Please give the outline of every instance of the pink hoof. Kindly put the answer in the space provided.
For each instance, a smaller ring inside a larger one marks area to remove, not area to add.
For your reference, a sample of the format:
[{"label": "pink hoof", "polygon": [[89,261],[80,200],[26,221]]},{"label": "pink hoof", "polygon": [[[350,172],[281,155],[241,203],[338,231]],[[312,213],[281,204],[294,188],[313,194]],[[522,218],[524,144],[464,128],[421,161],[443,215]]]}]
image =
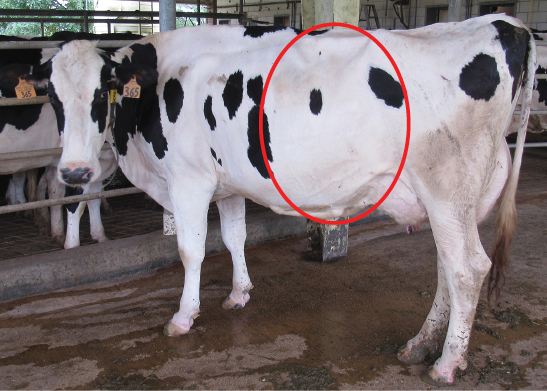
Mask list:
[{"label": "pink hoof", "polygon": [[229,310],[235,310],[244,308],[246,303],[250,300],[250,295],[247,293],[245,293],[242,298],[242,299],[238,300],[234,300],[231,295],[226,299],[224,301],[222,304],[222,308]]},{"label": "pink hoof", "polygon": [[190,331],[190,327],[191,327],[193,323],[193,319],[190,319],[190,324],[186,327],[177,324],[172,320],[171,320],[165,325],[164,330],[164,335],[171,337],[174,337],[186,334]]},{"label": "pink hoof", "polygon": [[425,372],[421,375],[421,379],[426,383],[437,387],[450,386],[454,384],[454,375],[446,376],[441,374],[432,366]]}]

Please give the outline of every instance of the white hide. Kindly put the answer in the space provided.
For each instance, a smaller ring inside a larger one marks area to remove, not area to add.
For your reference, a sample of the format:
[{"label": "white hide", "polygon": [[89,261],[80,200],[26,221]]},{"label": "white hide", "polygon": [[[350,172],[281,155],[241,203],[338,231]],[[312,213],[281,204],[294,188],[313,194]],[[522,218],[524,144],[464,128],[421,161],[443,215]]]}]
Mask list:
[{"label": "white hide", "polygon": [[[419,361],[442,344],[443,331],[449,326],[442,355],[427,375],[437,383],[453,383],[455,370],[466,366],[466,355],[475,309],[483,280],[490,268],[490,261],[479,240],[477,224],[491,210],[502,191],[511,170],[510,155],[503,137],[517,101],[512,99],[512,80],[493,20],[500,20],[524,29],[522,22],[503,15],[492,15],[456,23],[444,23],[413,30],[370,32],[386,47],[398,64],[408,91],[412,129],[408,159],[397,185],[381,207],[401,224],[417,225],[429,218],[438,248],[439,288],[432,311],[419,334],[407,344],[399,357],[408,362]],[[220,26],[206,26],[166,32],[142,39],[139,44],[151,43],[157,51],[159,79],[156,92],[160,98],[161,122],[168,149],[161,160],[139,132],[129,136],[126,155],[120,157],[120,166],[129,180],[174,214],[180,256],[185,268],[185,282],[179,310],[165,328],[171,337],[188,332],[199,312],[200,267],[204,257],[208,203],[216,200],[220,212],[223,238],[234,259],[233,291],[223,305],[227,308],[244,307],[252,287],[245,264],[243,250],[245,239],[244,196],[281,214],[298,215],[280,196],[270,179],[264,179],[248,159],[247,118],[254,103],[247,94],[247,81],[261,75],[264,82],[279,52],[297,35],[291,30],[266,33],[258,39],[243,35],[245,29]],[[304,37],[294,45],[280,62],[267,93],[264,112],[268,117],[273,159],[270,165],[281,187],[294,203],[308,213],[323,219],[350,215],[381,199],[401,163],[406,133],[406,109],[388,106],[372,92],[367,80],[371,67],[380,68],[397,80],[393,67],[377,45],[357,32],[333,30],[321,35]],[[100,86],[99,71],[103,64],[93,43],[79,41],[67,44],[54,59],[51,79],[64,105],[70,140],[91,140],[86,144],[66,141],[60,168],[81,165],[98,170],[97,153],[108,133],[99,136],[89,118],[91,92]],[[481,52],[494,58],[501,81],[489,101],[472,99],[459,87],[460,73]],[[228,77],[238,71],[243,72],[243,100],[232,120],[221,98]],[[184,90],[184,104],[175,124],[169,121],[163,96],[164,84],[171,79],[178,79]],[[323,104],[318,116],[310,111],[310,93],[314,88],[321,91]],[[204,103],[210,95],[217,127],[212,131],[204,115]],[[509,193],[514,195],[523,145],[518,150]],[[68,87],[83,78],[89,89],[76,94]],[[125,56],[131,57],[132,48],[121,48],[112,59],[120,63]],[[527,69],[532,69],[536,56],[532,41]],[[223,165],[211,156],[212,148]]]}]

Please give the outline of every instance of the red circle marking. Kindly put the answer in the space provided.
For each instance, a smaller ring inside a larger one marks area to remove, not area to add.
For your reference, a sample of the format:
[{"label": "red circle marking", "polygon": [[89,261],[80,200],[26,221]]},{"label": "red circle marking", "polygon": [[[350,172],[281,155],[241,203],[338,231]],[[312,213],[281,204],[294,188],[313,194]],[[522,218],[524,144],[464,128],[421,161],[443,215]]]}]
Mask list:
[{"label": "red circle marking", "polygon": [[[398,180],[405,164],[409,146],[411,125],[410,116],[410,111],[406,87],[402,76],[394,60],[386,48],[374,37],[369,33],[358,27],[344,23],[324,23],[312,27],[304,31],[290,41],[281,52],[271,68],[265,83],[261,99],[259,115],[259,134],[262,154],[266,167],[271,179],[279,193],[289,205],[303,216],[311,220],[322,224],[335,225],[342,225],[356,221],[368,215],[378,208],[390,194]],[[282,58],[291,47],[301,38],[311,32],[324,27],[343,27],[355,30],[366,36],[374,42],[384,53],[391,63],[397,75],[403,91],[407,120],[407,126],[405,147],[400,165],[395,177],[387,191],[378,202],[362,214],[347,220],[333,221],[325,220],[317,218],[305,212],[293,203],[283,191],[277,181],[272,171],[267,157],[263,132],[263,121],[264,105],[267,92],[271,79],[276,68]]]}]

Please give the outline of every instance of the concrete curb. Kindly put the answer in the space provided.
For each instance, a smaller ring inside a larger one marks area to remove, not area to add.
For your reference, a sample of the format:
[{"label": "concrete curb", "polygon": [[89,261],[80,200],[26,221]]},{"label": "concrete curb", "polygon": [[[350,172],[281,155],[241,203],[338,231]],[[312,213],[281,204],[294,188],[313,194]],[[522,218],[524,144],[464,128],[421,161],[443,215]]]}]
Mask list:
[{"label": "concrete curb", "polygon": [[[162,267],[180,262],[175,236],[165,236],[161,230],[152,233],[85,246],[67,250],[63,250],[17,258],[0,262],[0,279],[2,286],[0,293],[0,302],[98,281],[143,274]],[[247,216],[247,234],[246,247],[274,240],[306,234],[306,219],[302,217],[294,217],[279,215],[269,211]],[[206,245],[206,256],[227,250],[222,241],[219,221],[209,221]],[[384,218],[380,213],[374,214],[360,223],[369,222]]]}]

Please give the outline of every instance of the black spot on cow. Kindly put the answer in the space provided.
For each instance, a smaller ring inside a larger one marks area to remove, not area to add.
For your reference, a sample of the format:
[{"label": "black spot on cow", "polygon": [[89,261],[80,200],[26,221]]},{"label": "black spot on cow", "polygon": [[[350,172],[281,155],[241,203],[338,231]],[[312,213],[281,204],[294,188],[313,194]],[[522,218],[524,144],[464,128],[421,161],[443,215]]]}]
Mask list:
[{"label": "black spot on cow", "polygon": [[222,165],[222,163],[220,158],[217,159],[217,155],[213,148],[210,148],[211,152],[212,155],[215,161],[217,161],[217,162],[221,167]]},{"label": "black spot on cow", "polygon": [[318,115],[321,111],[323,102],[322,101],[322,94],[320,90],[314,89],[310,92],[310,104],[309,104],[311,112],[315,115]]},{"label": "black spot on cow", "polygon": [[43,104],[37,104],[33,105],[27,105],[6,107],[0,107],[0,134],[4,129],[7,124],[14,126],[17,130],[25,131],[38,121],[42,108]]},{"label": "black spot on cow", "polygon": [[118,85],[118,92],[122,93],[123,84],[128,82],[134,75],[141,88],[140,99],[128,98],[122,98],[121,104],[116,104],[116,119],[114,131],[115,144],[121,156],[126,155],[129,136],[134,137],[136,132],[140,132],[146,141],[152,144],[154,152],[158,159],[162,159],[168,149],[168,144],[163,132],[160,118],[159,97],[157,93],[157,56],[155,48],[151,43],[145,44],[134,44],[130,46],[133,52],[131,58],[125,57],[120,66],[116,68],[116,74],[123,83]]},{"label": "black spot on cow", "polygon": [[404,95],[400,83],[393,78],[389,73],[379,68],[371,67],[369,73],[368,84],[378,99],[384,100],[385,104],[395,108],[399,108],[403,105]]},{"label": "black spot on cow", "polygon": [[211,130],[212,131],[214,131],[216,127],[216,120],[212,111],[212,96],[208,96],[205,101],[204,106],[204,116],[206,119],[208,123]]},{"label": "black spot on cow", "polygon": [[94,94],[94,98],[92,102],[91,117],[93,121],[98,123],[98,127],[99,133],[103,133],[106,127],[106,120],[108,113],[108,105],[109,99],[108,90],[109,90],[108,86],[111,76],[111,68],[105,65],[101,69],[101,86],[95,90]]},{"label": "black spot on cow", "polygon": [[[263,159],[260,141],[259,118],[260,120],[260,103],[263,89],[262,76],[257,76],[257,77],[248,81],[247,86],[247,94],[252,99],[255,104],[248,113],[248,140],[249,144],[248,151],[248,157],[251,163],[259,172],[263,178],[268,179],[270,178],[267,168]],[[270,137],[268,121],[266,113],[263,113],[263,133],[266,155],[269,161],[273,163],[273,159],[270,144]]]},{"label": "black spot on cow", "polygon": [[243,75],[240,69],[238,71],[230,75],[228,79],[222,95],[224,104],[228,111],[230,120],[234,118],[237,111],[242,102],[243,98]]},{"label": "black spot on cow", "polygon": [[497,68],[496,60],[492,57],[483,53],[480,53],[474,57],[474,59],[463,68],[460,74],[459,86],[466,94],[475,100],[483,100],[488,101],[493,97],[500,82],[500,77]]},{"label": "black spot on cow", "polygon": [[[69,186],[65,186],[65,197],[74,196],[83,194],[83,189],[81,186],[75,187]],[[75,202],[77,203],[73,203],[67,204],[65,206],[66,210],[72,213],[75,213],[79,205],[79,203]]]},{"label": "black spot on cow", "polygon": [[[26,130],[36,123],[42,111],[42,104],[33,104],[35,105],[5,106],[0,108],[0,133],[4,130],[5,126],[9,124],[22,131]],[[38,71],[39,66],[33,66],[25,64],[10,64],[0,69],[0,92],[2,97],[7,98],[16,98],[15,88],[20,82],[19,78],[30,80],[31,69]],[[36,89],[36,95],[41,96],[46,94],[45,89]],[[0,57],[5,60],[3,57],[4,53]],[[26,50],[18,50],[23,52]]]},{"label": "black spot on cow", "polygon": [[330,30],[328,29],[317,29],[319,30],[315,30],[307,34],[312,36],[321,35],[327,32],[328,31]]},{"label": "black spot on cow", "polygon": [[254,38],[258,38],[262,36],[267,33],[270,33],[288,29],[288,27],[280,26],[248,26],[250,27],[246,27],[244,32],[244,36],[248,36]]},{"label": "black spot on cow", "polygon": [[498,32],[498,38],[505,52],[506,61],[513,79],[512,98],[513,100],[515,96],[522,79],[524,69],[526,69],[526,62],[527,64],[529,50],[528,43],[530,39],[530,34],[526,29],[517,27],[509,23],[502,20],[497,20],[492,23]]},{"label": "black spot on cow", "polygon": [[253,79],[250,79],[247,83],[247,92],[248,96],[252,99],[255,104],[256,105],[260,105],[262,96],[263,88],[263,82],[262,75],[261,77],[260,75]]},{"label": "black spot on cow", "polygon": [[48,82],[47,93],[50,98],[51,105],[56,115],[57,123],[59,134],[64,131],[65,117],[63,105],[55,91],[54,85],[52,82]]},{"label": "black spot on cow", "polygon": [[166,83],[164,88],[163,97],[166,104],[166,110],[168,118],[171,123],[175,123],[177,120],[183,105],[184,96],[184,92],[180,83],[179,80],[171,78]]}]

